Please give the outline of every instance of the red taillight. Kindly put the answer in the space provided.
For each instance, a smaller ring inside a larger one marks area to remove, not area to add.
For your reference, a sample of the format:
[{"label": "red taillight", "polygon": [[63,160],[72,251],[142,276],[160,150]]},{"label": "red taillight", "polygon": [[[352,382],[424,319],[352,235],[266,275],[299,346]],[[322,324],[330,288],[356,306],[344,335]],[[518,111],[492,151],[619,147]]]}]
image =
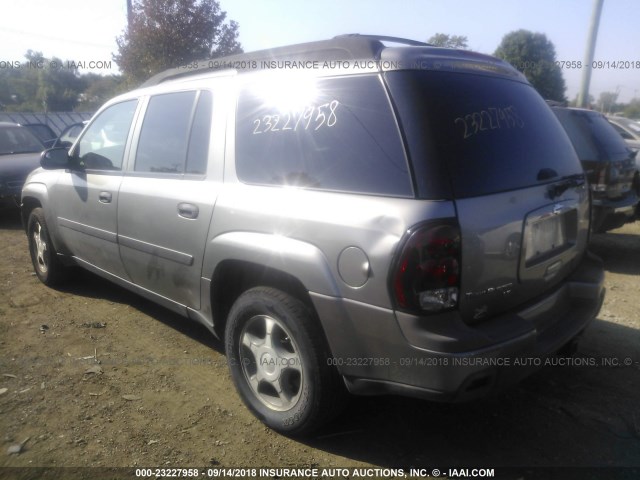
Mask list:
[{"label": "red taillight", "polygon": [[421,226],[410,232],[402,247],[392,279],[392,284],[396,305],[399,309],[433,313],[457,307],[460,276],[460,262],[461,252],[459,227],[453,222],[445,221]]}]

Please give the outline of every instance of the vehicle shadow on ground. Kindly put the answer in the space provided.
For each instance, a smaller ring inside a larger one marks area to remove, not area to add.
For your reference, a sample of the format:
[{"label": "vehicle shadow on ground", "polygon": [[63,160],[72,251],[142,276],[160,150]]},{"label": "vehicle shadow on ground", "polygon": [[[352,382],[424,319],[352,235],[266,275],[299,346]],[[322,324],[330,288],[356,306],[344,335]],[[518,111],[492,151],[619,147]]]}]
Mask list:
[{"label": "vehicle shadow on ground", "polygon": [[[501,394],[464,404],[443,404],[401,397],[352,397],[346,411],[312,437],[297,441],[353,461],[362,461],[385,468],[478,468],[556,466],[640,466],[640,357],[640,331],[597,318],[586,332],[576,356],[559,365],[548,365],[520,384]],[[203,327],[88,272],[79,271],[75,279],[61,290],[72,294],[126,304],[220,353],[224,352],[223,345]],[[625,358],[632,358],[633,365],[624,366]]]},{"label": "vehicle shadow on ground", "polygon": [[20,215],[20,210],[17,208],[10,208],[6,209],[0,209],[0,230],[22,230],[23,228]]},{"label": "vehicle shadow on ground", "polygon": [[[563,466],[581,467],[640,466],[640,364],[640,331],[598,319],[586,331],[576,355],[570,359],[554,357],[536,374],[509,390],[491,397],[464,404],[442,404],[405,398],[383,397],[353,397],[346,412],[307,443],[311,446],[348,458],[390,468],[461,468]],[[627,358],[631,359],[632,365],[624,365]]]},{"label": "vehicle shadow on ground", "polygon": [[[312,437],[296,441],[353,461],[360,461],[387,468],[478,468],[556,466],[593,467],[619,466],[640,468],[640,331],[598,318],[586,331],[576,357],[561,364],[547,366],[520,384],[501,394],[464,404],[444,404],[399,397],[353,397],[344,413]],[[88,272],[78,270],[74,280],[59,290],[69,293],[128,305],[220,353],[224,353],[224,345],[201,326]],[[637,262],[629,261],[638,253],[633,246],[637,236],[617,234],[596,238],[593,250],[605,256],[605,269],[639,274]],[[623,362],[628,358],[633,362],[628,366]]]},{"label": "vehicle shadow on ground", "polygon": [[593,235],[589,248],[590,250],[604,260],[605,266],[605,270],[614,273],[633,275],[640,275],[640,236],[634,234],[610,232],[606,234]]},{"label": "vehicle shadow on ground", "polygon": [[103,300],[130,306],[150,317],[155,321],[159,321],[196,341],[220,353],[224,353],[223,343],[214,337],[209,330],[202,325],[184,317],[111,282],[97,275],[79,268],[72,268],[70,280],[63,285],[56,288],[58,291],[84,297]]}]

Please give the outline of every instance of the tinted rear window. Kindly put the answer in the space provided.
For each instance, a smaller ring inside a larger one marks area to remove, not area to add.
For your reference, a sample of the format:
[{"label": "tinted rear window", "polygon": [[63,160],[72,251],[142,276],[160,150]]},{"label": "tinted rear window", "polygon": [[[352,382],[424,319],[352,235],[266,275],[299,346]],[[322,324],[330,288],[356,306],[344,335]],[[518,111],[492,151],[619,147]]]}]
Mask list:
[{"label": "tinted rear window", "polygon": [[554,112],[557,116],[568,134],[581,161],[603,161],[622,160],[629,157],[629,151],[623,139],[603,115],[596,112],[563,108],[553,108]]},{"label": "tinted rear window", "polygon": [[399,132],[381,78],[376,75],[324,79],[300,78],[291,75],[281,79],[261,77],[261,81],[246,86],[239,95],[236,137],[236,171],[240,180],[247,183],[279,185],[292,185],[314,189],[396,196],[413,196],[409,172]]},{"label": "tinted rear window", "polygon": [[582,168],[569,140],[550,109],[536,91],[529,85],[511,80],[485,75],[430,71],[413,72],[389,72],[386,77],[394,100],[398,106],[401,123],[406,133],[420,196],[424,198],[435,198],[445,190],[441,185],[448,176],[455,197],[470,197],[523,188],[551,180],[549,171],[559,177],[580,173]]},{"label": "tinted rear window", "polygon": [[0,155],[8,154],[21,153],[40,152],[45,148],[41,142],[29,131],[25,127],[17,126],[8,126],[6,127],[0,127]]}]

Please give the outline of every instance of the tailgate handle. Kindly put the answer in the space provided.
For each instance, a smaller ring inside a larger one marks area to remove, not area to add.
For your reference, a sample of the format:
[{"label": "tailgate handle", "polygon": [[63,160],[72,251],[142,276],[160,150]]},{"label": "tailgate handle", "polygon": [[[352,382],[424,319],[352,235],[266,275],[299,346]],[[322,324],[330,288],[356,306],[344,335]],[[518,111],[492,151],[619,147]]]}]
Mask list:
[{"label": "tailgate handle", "polygon": [[548,281],[558,274],[561,268],[563,263],[562,260],[559,260],[548,266],[545,272],[544,277],[544,281]]},{"label": "tailgate handle", "polygon": [[193,204],[187,203],[179,203],[177,209],[178,207],[178,213],[181,217],[189,219],[196,219],[199,214],[199,210],[198,206]]}]

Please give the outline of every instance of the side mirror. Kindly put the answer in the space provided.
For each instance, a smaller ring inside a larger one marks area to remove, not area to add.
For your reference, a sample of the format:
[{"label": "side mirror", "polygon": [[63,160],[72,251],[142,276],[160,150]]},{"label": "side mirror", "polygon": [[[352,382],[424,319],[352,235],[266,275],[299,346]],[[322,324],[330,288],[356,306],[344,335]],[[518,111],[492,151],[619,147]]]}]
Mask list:
[{"label": "side mirror", "polygon": [[43,168],[49,170],[70,168],[71,163],[68,149],[63,147],[57,147],[44,150],[41,155],[40,164]]}]

